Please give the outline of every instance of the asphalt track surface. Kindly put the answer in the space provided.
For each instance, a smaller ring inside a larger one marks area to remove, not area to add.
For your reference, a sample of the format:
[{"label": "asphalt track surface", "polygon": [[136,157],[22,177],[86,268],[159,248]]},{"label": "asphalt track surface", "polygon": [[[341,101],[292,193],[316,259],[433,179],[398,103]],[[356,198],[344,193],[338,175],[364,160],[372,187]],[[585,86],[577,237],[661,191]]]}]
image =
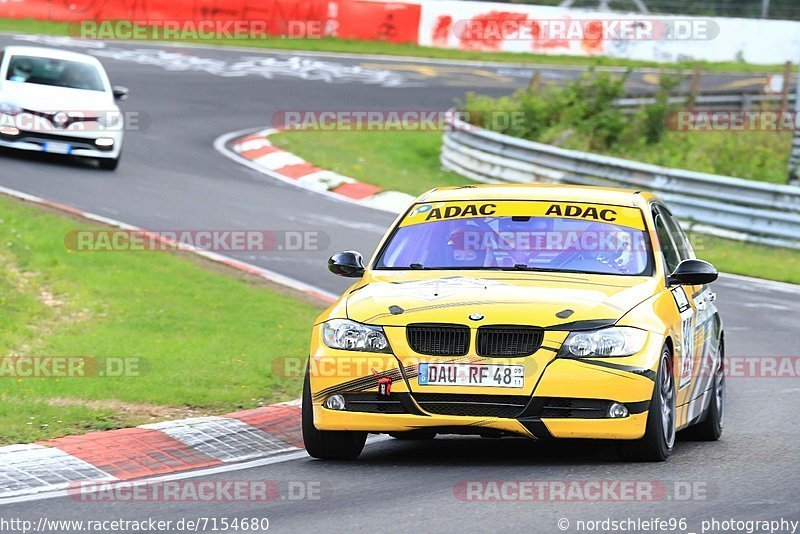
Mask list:
[{"label": "asphalt track surface", "polygon": [[[268,518],[274,532],[484,532],[498,530],[534,532],[577,532],[578,520],[687,518],[687,532],[700,532],[702,520],[800,519],[797,489],[800,485],[800,378],[737,378],[729,380],[725,434],[718,443],[679,442],[672,458],[664,464],[626,464],[617,461],[611,447],[591,443],[544,445],[517,439],[448,438],[416,443],[382,440],[369,444],[358,462],[324,463],[299,454],[262,467],[203,476],[203,479],[301,481],[319,484],[319,499],[280,499],[270,503],[239,502],[195,503],[89,503],[65,497],[12,504],[0,507],[0,518],[96,519]],[[117,43],[98,50],[115,84],[130,86],[132,95],[123,109],[146,113],[151,119],[145,129],[128,133],[122,165],[113,174],[84,163],[0,154],[0,185],[153,230],[227,229],[324,231],[331,239],[325,250],[236,257],[333,292],[342,291],[347,282],[326,273],[325,260],[334,251],[356,248],[370,255],[393,216],[327,198],[269,178],[227,159],[211,148],[220,134],[269,125],[273,112],[302,109],[443,109],[472,89],[500,95],[528,81],[520,75],[514,83],[496,79],[480,87],[472,68],[456,64],[383,61],[373,58],[320,57],[317,70],[298,65],[297,54],[227,50],[183,49]],[[728,356],[796,356],[800,290],[726,277],[714,285],[726,329]],[[683,500],[677,495],[652,502],[462,502],[454,489],[466,480],[655,480],[671,494],[675,483],[696,488],[693,499]],[[748,77],[720,75],[705,83],[742,85]],[[551,76],[573,76],[573,69],[555,70]],[[1,45],[24,43],[0,35]],[[569,520],[568,530],[558,530],[559,519]]]}]

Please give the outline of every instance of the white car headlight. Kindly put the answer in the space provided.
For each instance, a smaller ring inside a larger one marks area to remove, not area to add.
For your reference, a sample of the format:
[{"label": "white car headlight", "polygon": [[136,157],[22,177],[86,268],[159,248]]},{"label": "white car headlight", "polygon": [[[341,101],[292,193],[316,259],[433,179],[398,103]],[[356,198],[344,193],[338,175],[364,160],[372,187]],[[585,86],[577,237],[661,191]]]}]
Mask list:
[{"label": "white car headlight", "polygon": [[381,327],[366,325],[348,320],[336,319],[323,323],[323,341],[327,346],[335,349],[359,351],[391,353],[388,341]]},{"label": "white car headlight", "polygon": [[583,358],[588,357],[622,357],[632,355],[642,350],[647,340],[647,332],[636,328],[628,327],[607,327],[600,330],[571,332],[562,346],[559,355],[563,357]]},{"label": "white car headlight", "polygon": [[24,109],[20,107],[13,104],[0,102],[0,114],[12,116],[16,116],[24,111]]}]

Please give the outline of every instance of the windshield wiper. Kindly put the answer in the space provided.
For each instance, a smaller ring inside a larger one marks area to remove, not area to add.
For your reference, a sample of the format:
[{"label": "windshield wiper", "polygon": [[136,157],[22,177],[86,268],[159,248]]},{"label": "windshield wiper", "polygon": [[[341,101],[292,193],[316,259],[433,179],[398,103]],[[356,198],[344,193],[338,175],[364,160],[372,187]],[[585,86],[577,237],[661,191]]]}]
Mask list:
[{"label": "windshield wiper", "polygon": [[419,263],[413,263],[409,265],[409,268],[413,270],[424,270],[425,268],[423,264]]}]

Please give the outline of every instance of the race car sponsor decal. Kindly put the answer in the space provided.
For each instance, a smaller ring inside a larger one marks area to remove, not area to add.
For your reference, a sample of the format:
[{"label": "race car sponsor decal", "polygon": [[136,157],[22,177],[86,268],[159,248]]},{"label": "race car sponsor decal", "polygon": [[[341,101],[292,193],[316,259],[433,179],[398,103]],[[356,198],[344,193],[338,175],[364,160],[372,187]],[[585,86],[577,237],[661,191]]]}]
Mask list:
[{"label": "race car sponsor decal", "polygon": [[607,223],[643,230],[644,224],[641,212],[638,208],[573,202],[533,201],[473,201],[469,202],[442,202],[418,204],[412,209],[401,223],[401,227],[428,222],[468,218],[499,217],[547,217],[577,219]]},{"label": "race car sponsor decal", "polygon": [[683,287],[675,287],[671,291],[678,307],[679,312],[683,313],[691,307],[687,296]]},{"label": "race car sponsor decal", "polygon": [[676,287],[671,290],[681,317],[681,369],[679,385],[679,389],[683,389],[691,383],[694,369],[695,343],[695,331],[696,317],[695,312],[690,303],[683,287]]}]

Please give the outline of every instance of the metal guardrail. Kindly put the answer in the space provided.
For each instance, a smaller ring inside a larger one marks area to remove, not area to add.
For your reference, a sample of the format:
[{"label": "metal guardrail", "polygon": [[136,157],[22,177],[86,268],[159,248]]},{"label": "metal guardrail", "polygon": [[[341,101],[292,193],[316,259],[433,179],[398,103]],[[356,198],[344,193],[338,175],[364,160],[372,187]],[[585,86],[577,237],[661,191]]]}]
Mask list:
[{"label": "metal guardrail", "polygon": [[496,133],[466,123],[454,113],[449,128],[445,133],[441,159],[443,167],[480,182],[497,183],[524,183],[541,182],[620,187],[647,190],[660,195],[671,207],[674,214],[693,230],[739,240],[800,249],[800,188],[664,167],[596,154],[564,149]]},{"label": "metal guardrail", "polygon": [[[709,94],[697,95],[694,99],[693,108],[700,110],[717,111],[744,111],[761,108],[768,105],[772,108],[779,108],[782,104],[782,94],[765,94],[741,93],[739,94]],[[629,97],[618,99],[615,104],[625,112],[630,113],[634,112],[643,106],[655,103],[656,99],[652,95],[643,97]],[[669,105],[685,105],[690,99],[689,94],[679,96],[673,96],[668,99]],[[796,98],[796,94],[789,94],[787,102],[787,109],[793,108]]]}]

